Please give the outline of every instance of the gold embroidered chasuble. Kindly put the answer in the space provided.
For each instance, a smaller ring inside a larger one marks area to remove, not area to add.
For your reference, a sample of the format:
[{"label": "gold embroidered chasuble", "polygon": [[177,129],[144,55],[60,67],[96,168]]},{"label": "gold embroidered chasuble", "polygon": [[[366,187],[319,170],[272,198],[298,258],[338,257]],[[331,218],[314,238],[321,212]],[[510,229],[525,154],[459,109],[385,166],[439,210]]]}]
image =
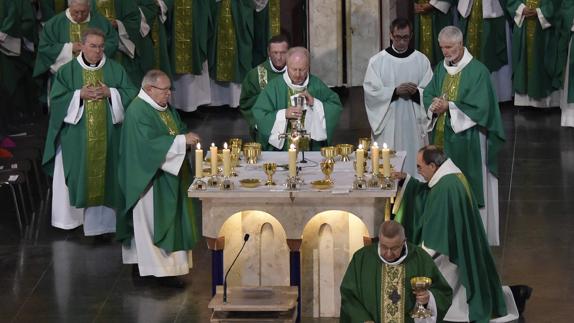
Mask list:
[{"label": "gold embroidered chasuble", "polygon": [[402,264],[396,265],[382,264],[381,276],[381,323],[399,323],[404,322],[405,304],[405,265],[401,263]]},{"label": "gold embroidered chasuble", "polygon": [[[175,53],[174,57],[175,61],[175,74],[185,74],[192,73],[192,62],[193,22],[193,2],[196,0],[175,0],[174,9],[175,28],[174,29]],[[159,44],[159,35],[157,40],[154,44]],[[155,57],[159,57],[159,48],[158,53]]]},{"label": "gold embroidered chasuble", "polygon": [[[445,78],[443,82],[443,86],[442,91],[444,98],[449,101],[455,101],[458,96],[458,92],[460,81],[461,72],[456,73],[458,74],[452,75],[446,73]],[[444,135],[446,120],[446,114],[449,113],[449,109],[443,113],[441,113],[437,120],[435,130],[434,144],[442,148],[444,147]]]}]

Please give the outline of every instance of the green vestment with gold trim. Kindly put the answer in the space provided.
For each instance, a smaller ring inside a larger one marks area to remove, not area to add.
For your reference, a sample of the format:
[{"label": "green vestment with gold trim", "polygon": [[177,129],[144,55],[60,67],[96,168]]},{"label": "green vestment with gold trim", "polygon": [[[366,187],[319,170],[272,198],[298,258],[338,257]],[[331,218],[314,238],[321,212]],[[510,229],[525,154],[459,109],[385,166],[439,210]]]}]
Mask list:
[{"label": "green vestment with gold trim", "polygon": [[483,208],[485,201],[483,190],[482,164],[481,155],[480,132],[485,130],[487,143],[486,158],[487,168],[494,176],[498,176],[498,154],[505,140],[505,136],[497,98],[491,83],[490,73],[486,67],[474,58],[455,76],[450,76],[447,72],[442,61],[437,65],[432,79],[425,89],[423,96],[424,107],[429,108],[434,97],[440,97],[444,94],[448,95],[447,99],[452,102],[467,116],[477,124],[466,130],[457,133],[453,131],[450,114],[448,110],[440,116],[430,136],[430,143],[443,147],[446,154],[462,171],[468,179],[479,206]]},{"label": "green vestment with gold trim", "polygon": [[280,16],[280,0],[268,0],[267,5],[259,12],[255,11],[253,19],[254,19],[253,56],[252,66],[256,66],[264,62],[268,55],[267,51],[268,47],[268,39],[281,33]]},{"label": "green vestment with gold trim", "polygon": [[187,133],[187,127],[181,120],[177,112],[171,107],[164,111],[158,111],[138,96],[130,105],[127,111],[123,127],[120,148],[121,153],[118,171],[119,182],[124,201],[122,209],[118,213],[116,235],[119,240],[125,243],[129,243],[134,235],[132,210],[149,187],[153,185],[154,225],[153,243],[167,252],[183,250],[191,250],[200,238],[200,230],[199,225],[196,221],[199,214],[198,202],[187,197],[187,190],[191,184],[190,167],[186,158],[177,177],[160,169],[165,160],[167,154],[177,135]]},{"label": "green vestment with gold trim", "polygon": [[142,39],[142,47],[139,53],[141,68],[144,72],[154,69],[159,69],[166,73],[172,79],[172,72],[168,50],[168,41],[166,31],[166,26],[160,19],[161,10],[156,1],[157,0],[137,0],[139,8],[141,11],[150,29],[149,33]]},{"label": "green vestment with gold trim", "polygon": [[364,247],[355,252],[346,272],[340,287],[341,298],[340,323],[349,323],[371,321],[378,322],[414,322],[410,315],[416,301],[410,282],[410,278],[424,276],[432,279],[430,290],[434,296],[438,311],[437,322],[441,321],[451,304],[452,296],[452,290],[428,254],[418,246],[407,242],[408,254],[400,265],[388,265],[381,260],[378,253],[378,244],[375,243]]},{"label": "green vestment with gold trim", "polygon": [[466,290],[470,321],[485,323],[492,318],[506,315],[507,311],[500,281],[486,236],[476,201],[470,189],[469,183],[461,173],[444,175],[431,189],[426,183],[422,183],[413,178],[409,180],[403,194],[395,220],[403,225],[409,242],[419,245],[424,242],[424,246],[433,250],[442,255],[448,256],[449,261],[455,264],[458,268],[459,280]]},{"label": "green vestment with gold trim", "polygon": [[[439,61],[443,59],[443,55],[438,42],[438,33],[445,27],[452,24],[452,18],[450,11],[446,14],[435,8],[431,12],[423,14],[414,14],[414,39],[415,48],[427,56],[432,66],[435,66]],[[429,3],[429,0],[415,0],[412,2],[421,4],[425,3]]]},{"label": "green vestment with gold trim", "polygon": [[83,100],[84,109],[82,117],[77,124],[67,124],[64,120],[68,112],[68,108],[75,91],[79,90],[86,84],[92,84],[100,81],[109,87],[117,89],[120,94],[124,110],[137,92],[137,88],[134,87],[122,66],[112,60],[107,59],[104,65],[94,73],[88,73],[75,59],[65,65],[56,73],[50,94],[51,104],[50,118],[42,164],[48,174],[53,175],[54,165],[54,159],[58,148],[61,144],[65,179],[69,190],[70,204],[75,207],[80,208],[98,205],[104,205],[116,209],[120,207],[120,196],[117,181],[118,149],[121,124],[113,124],[110,108],[110,100],[106,99],[89,101]]}]

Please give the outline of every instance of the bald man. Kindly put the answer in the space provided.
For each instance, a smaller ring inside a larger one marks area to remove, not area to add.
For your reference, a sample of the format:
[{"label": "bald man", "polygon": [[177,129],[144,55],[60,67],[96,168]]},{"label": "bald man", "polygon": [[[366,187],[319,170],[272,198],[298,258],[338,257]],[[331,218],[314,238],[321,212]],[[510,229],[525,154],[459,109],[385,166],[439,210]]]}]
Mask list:
[{"label": "bald man", "polygon": [[[291,127],[289,120],[299,119],[310,136],[309,149],[318,151],[322,147],[332,144],[332,138],[338,122],[342,106],[338,95],[330,89],[318,78],[309,74],[309,51],[302,47],[294,47],[287,52],[287,70],[279,77],[273,79],[261,93],[252,109],[258,131],[258,139],[264,150],[287,150],[289,142],[278,136],[282,133],[289,132]],[[303,107],[295,104],[296,97],[304,97]]]}]

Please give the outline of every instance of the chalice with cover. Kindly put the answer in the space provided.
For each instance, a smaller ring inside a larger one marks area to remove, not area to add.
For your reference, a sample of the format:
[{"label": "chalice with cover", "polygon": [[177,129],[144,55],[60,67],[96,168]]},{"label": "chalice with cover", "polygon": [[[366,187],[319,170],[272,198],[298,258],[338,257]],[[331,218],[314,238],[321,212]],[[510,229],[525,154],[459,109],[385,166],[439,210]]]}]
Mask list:
[{"label": "chalice with cover", "polygon": [[[412,277],[410,281],[412,288],[414,292],[423,292],[429,289],[432,283],[432,279],[428,277]],[[431,310],[426,308],[423,304],[416,302],[415,306],[411,312],[411,318],[428,318],[432,316]]]},{"label": "chalice with cover", "polygon": [[277,164],[274,162],[267,162],[263,164],[263,167],[264,171],[268,178],[265,184],[267,186],[273,186],[277,184],[273,181],[273,175],[276,171],[277,167]]}]

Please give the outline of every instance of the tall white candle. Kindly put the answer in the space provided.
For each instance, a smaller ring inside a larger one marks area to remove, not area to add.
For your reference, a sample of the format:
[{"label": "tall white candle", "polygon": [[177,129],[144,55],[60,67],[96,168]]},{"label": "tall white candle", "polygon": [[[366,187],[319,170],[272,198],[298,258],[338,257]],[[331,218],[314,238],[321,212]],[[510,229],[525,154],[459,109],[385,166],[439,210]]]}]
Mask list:
[{"label": "tall white candle", "polygon": [[203,177],[203,151],[201,148],[201,144],[197,142],[195,153],[195,177],[199,178]]},{"label": "tall white candle", "polygon": [[374,175],[379,174],[379,148],[377,142],[373,142],[375,143],[371,146],[371,155],[372,167],[372,171]]},{"label": "tall white candle", "polygon": [[211,169],[211,174],[212,176],[217,175],[217,168],[218,154],[218,150],[217,145],[216,147],[214,143],[212,143],[210,149]]},{"label": "tall white candle", "polygon": [[225,177],[229,177],[231,172],[231,166],[230,153],[230,149],[228,149],[227,143],[224,143],[223,154],[223,163],[224,175]]},{"label": "tall white candle", "polygon": [[382,151],[383,165],[383,176],[386,177],[390,177],[390,149],[388,148],[386,142],[385,144],[384,142]]},{"label": "tall white candle", "polygon": [[356,173],[357,177],[362,177],[364,173],[364,152],[363,145],[361,144],[360,143],[356,151]]},{"label": "tall white candle", "polygon": [[289,169],[289,176],[294,178],[297,174],[296,165],[297,156],[297,152],[294,144],[291,144],[289,150],[288,149]]}]

